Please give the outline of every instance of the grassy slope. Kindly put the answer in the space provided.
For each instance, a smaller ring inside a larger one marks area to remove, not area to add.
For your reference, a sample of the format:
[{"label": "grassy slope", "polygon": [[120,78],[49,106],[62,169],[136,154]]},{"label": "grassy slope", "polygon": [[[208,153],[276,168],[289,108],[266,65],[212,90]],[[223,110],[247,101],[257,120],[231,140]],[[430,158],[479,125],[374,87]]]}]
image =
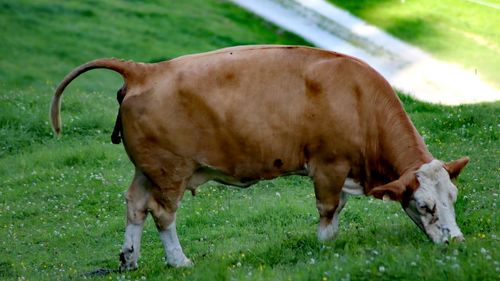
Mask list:
[{"label": "grassy slope", "polygon": [[[138,5],[136,1],[69,1],[53,4],[49,1],[27,1],[3,1],[0,5],[0,87],[0,180],[3,184],[0,191],[0,279],[17,279],[23,276],[29,280],[81,279],[83,273],[100,268],[116,268],[123,238],[124,220],[123,193],[132,175],[132,167],[121,147],[110,144],[109,137],[117,107],[114,100],[114,93],[121,85],[120,77],[107,71],[95,71],[78,79],[66,92],[63,104],[64,135],[59,141],[52,137],[47,120],[48,105],[55,85],[73,67],[93,58],[112,56],[143,61],[150,61],[237,44],[270,43],[307,44],[298,38],[282,31],[223,1],[161,1]],[[138,271],[94,278],[99,280],[122,279],[174,280],[249,279],[287,280],[292,279],[328,280],[346,278],[360,280],[404,278],[470,280],[485,280],[499,277],[498,161],[500,103],[452,108],[427,105],[404,97],[405,106],[436,157],[447,159],[469,154],[473,160],[458,182],[461,191],[457,205],[458,222],[467,239],[466,243],[447,247],[430,244],[395,203],[386,204],[369,198],[351,198],[341,217],[341,231],[336,241],[320,244],[315,237],[317,218],[312,187],[307,179],[295,177],[263,182],[250,189],[227,188],[217,184],[210,184],[201,189],[197,198],[186,195],[178,215],[178,232],[186,253],[197,265],[192,269],[174,269],[165,267],[161,261],[163,251],[152,221],[148,220],[143,239],[143,249]]]},{"label": "grassy slope", "polygon": [[446,0],[437,1],[431,0],[406,1],[396,0],[358,0],[354,1],[328,0],[338,6],[347,10],[373,24],[378,26],[399,38],[422,48],[439,58],[461,64],[472,71],[476,70],[479,75],[496,87],[500,89],[500,28],[500,10],[466,1]]}]

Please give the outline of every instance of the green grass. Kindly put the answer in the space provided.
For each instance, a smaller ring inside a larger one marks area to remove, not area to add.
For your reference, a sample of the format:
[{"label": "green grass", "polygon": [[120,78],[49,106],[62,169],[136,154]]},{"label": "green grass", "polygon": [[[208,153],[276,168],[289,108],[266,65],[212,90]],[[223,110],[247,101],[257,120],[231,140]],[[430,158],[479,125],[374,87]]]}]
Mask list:
[{"label": "green grass", "polygon": [[137,1],[67,1],[55,4],[50,1],[3,1],[0,5],[0,86],[0,224],[0,280],[7,280],[156,280],[393,280],[397,279],[444,280],[497,280],[500,276],[500,223],[498,213],[500,137],[499,127],[500,103],[453,107],[430,105],[401,96],[407,110],[435,156],[446,160],[469,154],[472,160],[457,182],[460,192],[456,208],[459,224],[466,238],[466,243],[447,246],[431,244],[397,205],[363,197],[351,197],[342,216],[338,240],[322,244],[316,240],[317,215],[312,185],[308,178],[292,177],[262,182],[249,189],[229,188],[212,182],[202,187],[196,197],[186,194],[178,214],[178,232],[185,252],[195,263],[194,268],[176,269],[165,266],[162,259],[164,253],[152,220],[148,219],[143,238],[142,254],[138,271],[91,277],[84,274],[100,268],[117,268],[125,224],[125,208],[123,195],[132,177],[133,168],[121,146],[111,145],[109,138],[117,108],[114,96],[122,81],[116,74],[98,70],[82,76],[71,85],[65,94],[62,114],[64,134],[60,139],[53,138],[48,122],[48,108],[54,87],[69,70],[90,59],[112,56],[141,61],[150,61],[232,45],[265,43],[308,44],[299,38],[287,33],[224,1],[160,1],[141,4]]},{"label": "green grass", "polygon": [[[458,63],[475,72],[496,87],[500,89],[500,27],[500,10],[468,1],[446,0],[438,1],[428,0],[408,1],[394,0],[358,0],[354,1],[328,0],[338,6],[349,11],[353,14],[385,30],[398,38],[420,47],[439,58],[454,63]],[[487,2],[499,5],[499,0],[484,0]]]}]

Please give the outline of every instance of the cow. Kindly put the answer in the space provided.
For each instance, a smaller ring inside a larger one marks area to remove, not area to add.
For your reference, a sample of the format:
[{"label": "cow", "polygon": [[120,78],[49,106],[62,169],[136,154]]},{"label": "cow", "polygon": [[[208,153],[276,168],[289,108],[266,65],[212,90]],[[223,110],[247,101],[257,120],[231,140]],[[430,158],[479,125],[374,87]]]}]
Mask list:
[{"label": "cow", "polygon": [[68,74],[56,89],[51,106],[51,123],[56,135],[61,133],[60,109],[61,97],[66,86],[79,75],[92,69],[103,68],[115,71],[123,76],[124,84],[118,94],[122,100],[115,128],[135,169],[135,175],[126,193],[127,219],[124,244],[120,254],[121,270],[137,268],[143,225],[148,213],[152,214],[165,250],[167,264],[176,267],[191,266],[192,262],[185,256],[176,233],[176,210],[185,191],[195,191],[198,186],[211,180],[245,188],[263,179],[271,179],[284,175],[298,174],[310,177],[313,181],[319,220],[317,236],[321,241],[334,238],[338,230],[339,215],[346,202],[348,193],[398,201],[417,226],[435,243],[444,243],[453,240],[464,240],[456,221],[454,207],[458,191],[452,181],[469,161],[468,156],[446,163],[434,159],[403,108],[401,102],[390,85],[378,72],[362,61],[347,55],[315,48],[298,46],[260,45],[233,47],[200,54],[188,55],[157,63],[139,63],[114,59],[98,59],[82,65]]}]

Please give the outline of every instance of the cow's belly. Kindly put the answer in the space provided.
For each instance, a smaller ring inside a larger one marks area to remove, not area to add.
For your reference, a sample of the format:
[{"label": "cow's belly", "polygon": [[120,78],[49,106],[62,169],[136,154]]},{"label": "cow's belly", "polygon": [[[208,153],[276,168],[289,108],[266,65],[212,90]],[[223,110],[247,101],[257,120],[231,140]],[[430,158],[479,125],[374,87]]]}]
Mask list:
[{"label": "cow's belly", "polygon": [[[190,178],[187,184],[187,188],[191,190],[195,190],[198,186],[211,180],[213,180],[224,184],[236,186],[241,187],[248,187],[256,183],[262,179],[257,179],[237,178],[227,174],[219,170],[209,167],[205,166],[199,168]],[[343,186],[342,191],[350,195],[364,195],[364,189],[361,185],[350,178],[346,178]],[[304,170],[300,170],[284,173],[277,176],[300,175],[304,176],[308,175],[307,169],[302,169]]]},{"label": "cow's belly", "polygon": [[[256,183],[261,180],[266,179],[272,179],[270,178],[258,178],[236,177],[227,174],[222,171],[206,166],[202,166],[196,170],[196,172],[192,175],[188,181],[187,186],[190,189],[194,189],[198,186],[206,182],[211,180],[219,182],[224,184],[236,186],[241,187],[247,187]],[[307,171],[305,170],[300,170],[287,172],[275,175],[275,177],[290,175],[307,175]]]}]

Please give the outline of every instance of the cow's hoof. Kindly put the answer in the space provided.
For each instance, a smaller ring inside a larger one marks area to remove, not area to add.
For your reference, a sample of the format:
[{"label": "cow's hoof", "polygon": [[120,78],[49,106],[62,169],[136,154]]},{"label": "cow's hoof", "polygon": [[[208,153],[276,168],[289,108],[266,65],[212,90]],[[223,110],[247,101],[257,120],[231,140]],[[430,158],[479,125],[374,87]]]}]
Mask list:
[{"label": "cow's hoof", "polygon": [[167,250],[166,254],[166,258],[167,264],[173,267],[189,267],[193,265],[192,261],[186,257],[181,248],[175,248]]},{"label": "cow's hoof", "polygon": [[190,259],[186,258],[185,260],[180,263],[179,262],[176,266],[175,264],[175,267],[192,267],[194,265],[192,261]]},{"label": "cow's hoof", "polygon": [[134,257],[134,252],[133,248],[131,249],[124,249],[120,254],[120,266],[119,271],[122,272],[127,271],[134,270],[138,268],[137,261]]},{"label": "cow's hoof", "polygon": [[119,268],[119,272],[132,271],[137,269],[138,268],[137,263],[130,264],[126,264],[122,263]]},{"label": "cow's hoof", "polygon": [[323,241],[333,240],[335,237],[337,233],[337,230],[334,224],[332,223],[329,224],[325,226],[321,225],[318,227],[318,231],[317,234],[318,240]]},{"label": "cow's hoof", "polygon": [[190,267],[194,265],[192,261],[184,256],[185,257],[179,257],[177,258],[167,259],[168,266],[169,265],[176,268],[186,267]]}]

